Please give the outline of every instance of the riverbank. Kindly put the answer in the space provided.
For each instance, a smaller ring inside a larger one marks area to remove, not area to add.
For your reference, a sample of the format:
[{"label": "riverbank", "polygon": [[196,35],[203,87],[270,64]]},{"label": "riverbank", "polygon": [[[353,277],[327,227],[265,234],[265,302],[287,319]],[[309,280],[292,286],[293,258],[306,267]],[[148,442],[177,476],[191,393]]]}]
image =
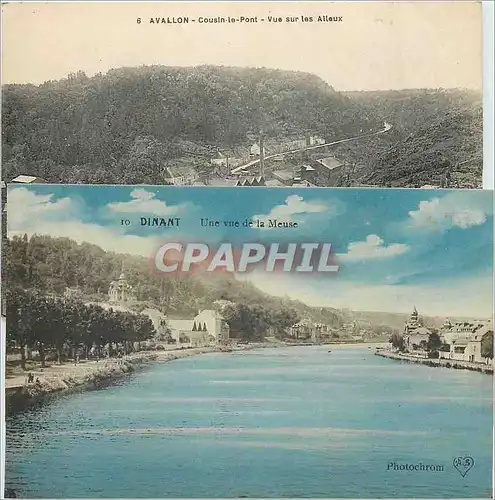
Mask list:
[{"label": "riverbank", "polygon": [[[77,365],[70,363],[59,364],[54,363],[44,368],[41,367],[7,377],[5,383],[5,394],[6,414],[10,415],[26,409],[55,395],[103,387],[128,374],[143,368],[151,363],[166,362],[195,355],[217,351],[216,347],[204,347],[183,349],[148,351],[133,354],[119,358],[113,358],[97,361],[81,360]],[[227,350],[238,351],[244,351],[265,348],[270,348],[324,345],[336,347],[355,347],[359,345],[367,345],[370,349],[378,345],[374,343],[336,342],[325,344],[319,344],[303,342],[296,342],[290,343],[269,341],[262,343],[251,343]],[[35,381],[28,384],[26,379],[29,372],[33,375]]]},{"label": "riverbank", "polygon": [[436,359],[424,358],[391,351],[389,350],[377,350],[374,354],[382,357],[395,360],[420,364],[432,367],[440,367],[454,369],[463,369],[493,375],[493,365],[488,365],[477,363],[473,363],[464,361],[444,359],[445,358]]},{"label": "riverbank", "polygon": [[81,390],[96,389],[155,362],[166,362],[186,357],[215,351],[215,348],[209,348],[205,347],[170,351],[150,351],[132,354],[121,358],[114,358],[97,361],[82,361],[76,365],[71,363],[55,364],[29,372],[33,374],[35,382],[26,383],[27,373],[7,378],[5,382],[5,394],[6,414],[10,415],[26,409],[52,396],[59,394],[65,394]]}]

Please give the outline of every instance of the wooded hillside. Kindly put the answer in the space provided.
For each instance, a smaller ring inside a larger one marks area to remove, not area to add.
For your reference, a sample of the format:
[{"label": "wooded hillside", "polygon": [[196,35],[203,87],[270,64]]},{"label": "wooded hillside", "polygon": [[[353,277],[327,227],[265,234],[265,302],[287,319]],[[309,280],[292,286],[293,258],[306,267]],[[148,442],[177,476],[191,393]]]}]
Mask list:
[{"label": "wooded hillside", "polygon": [[129,282],[135,289],[140,304],[136,304],[138,312],[146,306],[155,307],[171,317],[190,317],[202,309],[213,308],[215,301],[226,301],[258,308],[275,316],[291,316],[295,318],[306,317],[339,328],[343,321],[338,310],[313,308],[297,301],[267,295],[250,283],[238,281],[228,272],[219,276],[182,274],[178,275],[158,275],[153,272],[146,258],[106,252],[97,246],[86,243],[79,244],[67,238],[56,238],[42,235],[30,237],[15,237],[4,242],[4,264],[3,277],[8,288],[34,289],[43,294],[63,295],[66,287],[78,288],[85,300],[107,301],[109,284],[118,277],[123,268]]},{"label": "wooded hillside", "polygon": [[370,184],[397,187],[420,187],[426,184],[440,185],[444,182],[445,173],[449,171],[448,187],[481,187],[483,164],[483,130],[482,95],[475,92],[462,90],[425,89],[375,92],[350,92],[345,94],[366,112],[394,125],[392,129],[385,134],[338,147],[335,154],[357,165],[352,180],[354,184]]},{"label": "wooded hillside", "polygon": [[5,85],[2,90],[3,122],[2,151],[4,180],[9,181],[20,173],[35,175],[51,182],[76,183],[164,183],[166,163],[187,156],[194,161],[195,153],[252,144],[252,135],[263,129],[267,138],[314,133],[330,138],[347,137],[364,127],[381,126],[380,122],[345,96],[335,91],[320,78],[310,74],[277,70],[204,66],[192,68],[151,66],[147,67],[114,69],[90,78],[81,72],[59,81],[52,81],[39,85]]}]

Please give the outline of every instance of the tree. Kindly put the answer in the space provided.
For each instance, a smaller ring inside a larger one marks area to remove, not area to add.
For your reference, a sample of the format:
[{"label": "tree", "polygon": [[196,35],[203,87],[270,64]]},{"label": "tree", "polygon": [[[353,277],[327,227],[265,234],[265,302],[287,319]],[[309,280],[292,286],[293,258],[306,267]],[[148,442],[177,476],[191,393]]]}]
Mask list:
[{"label": "tree", "polygon": [[491,330],[485,334],[482,338],[481,345],[481,355],[486,358],[493,359],[493,331]]},{"label": "tree", "polygon": [[436,351],[437,351],[441,348],[442,344],[441,338],[440,337],[438,333],[434,332],[429,335],[426,347],[429,352]]},{"label": "tree", "polygon": [[210,181],[210,178],[213,173],[215,169],[215,165],[209,164],[206,160],[194,166],[200,180],[206,185],[208,185]]},{"label": "tree", "polygon": [[400,351],[404,351],[405,349],[405,342],[404,338],[401,334],[397,333],[393,333],[389,341],[392,345],[392,346]]}]

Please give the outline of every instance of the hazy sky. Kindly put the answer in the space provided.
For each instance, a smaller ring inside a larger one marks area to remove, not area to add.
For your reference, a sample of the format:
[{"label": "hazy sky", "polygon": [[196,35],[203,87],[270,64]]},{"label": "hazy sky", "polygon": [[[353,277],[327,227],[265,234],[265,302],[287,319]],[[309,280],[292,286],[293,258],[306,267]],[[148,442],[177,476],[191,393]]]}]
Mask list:
[{"label": "hazy sky", "polygon": [[[91,3],[39,3],[7,4],[2,7],[3,48],[2,53],[3,83],[41,83],[47,80],[66,77],[68,73],[83,70],[89,75],[116,67],[158,64],[163,65],[190,66],[202,64],[263,67],[305,71],[317,74],[338,90],[457,87],[480,89],[482,80],[482,63],[481,2],[463,2],[303,3],[155,3]],[[304,15],[316,19],[318,15],[343,16],[343,22],[284,23],[268,23],[268,16],[300,17]],[[201,17],[258,17],[259,23],[200,24],[197,19]],[[167,17],[190,16],[189,24],[149,24],[150,17]],[[143,23],[136,23],[139,16]]]}]

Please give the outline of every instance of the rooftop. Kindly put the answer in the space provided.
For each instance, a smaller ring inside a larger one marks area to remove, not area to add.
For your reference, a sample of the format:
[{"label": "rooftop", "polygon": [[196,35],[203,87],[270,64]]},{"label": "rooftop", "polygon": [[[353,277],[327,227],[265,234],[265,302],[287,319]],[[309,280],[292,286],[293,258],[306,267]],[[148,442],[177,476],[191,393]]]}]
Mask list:
[{"label": "rooftop", "polygon": [[328,157],[320,160],[318,161],[322,164],[329,169],[332,170],[343,165],[343,163],[337,159],[333,157]]},{"label": "rooftop", "polygon": [[273,176],[277,177],[283,180],[289,180],[293,179],[294,175],[292,171],[290,170],[278,170],[272,172]]},{"label": "rooftop", "polygon": [[20,175],[11,181],[14,183],[23,183],[27,184],[36,183],[42,183],[46,182],[42,179],[35,176]]}]

